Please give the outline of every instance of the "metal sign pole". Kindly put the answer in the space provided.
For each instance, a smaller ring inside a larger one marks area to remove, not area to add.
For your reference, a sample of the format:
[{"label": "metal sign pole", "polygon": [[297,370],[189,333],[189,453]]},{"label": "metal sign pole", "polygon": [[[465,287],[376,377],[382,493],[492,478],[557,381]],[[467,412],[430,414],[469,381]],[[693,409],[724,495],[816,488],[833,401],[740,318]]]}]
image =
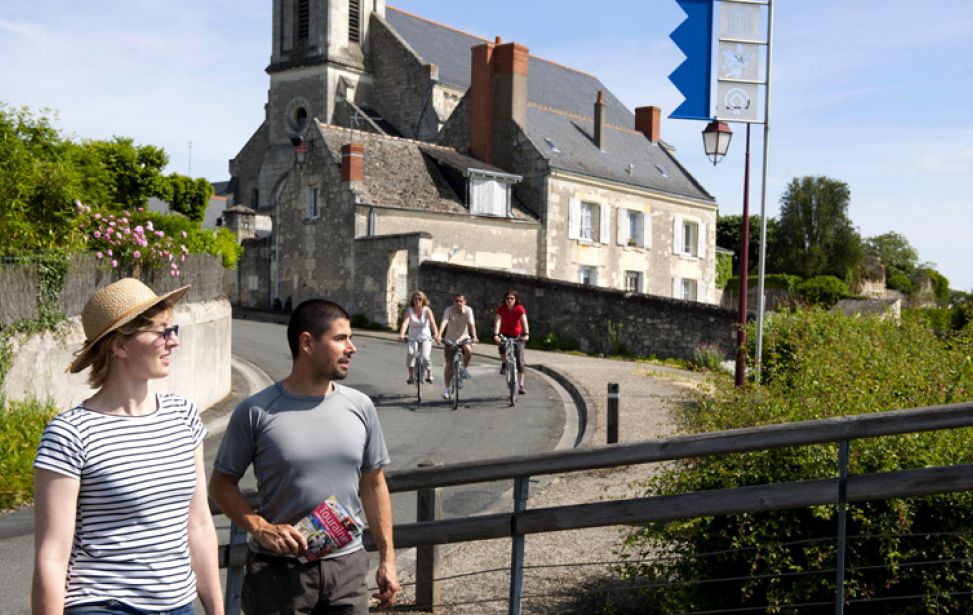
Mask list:
[{"label": "metal sign pole", "polygon": [[765,291],[766,248],[767,232],[766,204],[767,198],[767,183],[769,164],[769,144],[771,100],[772,39],[773,35],[773,11],[772,0],[767,0],[768,12],[766,85],[765,92],[762,178],[760,220],[761,218],[759,267],[758,278],[758,301],[756,343],[756,348],[754,366],[754,381],[758,387],[761,382],[763,330],[765,305],[764,295]]}]

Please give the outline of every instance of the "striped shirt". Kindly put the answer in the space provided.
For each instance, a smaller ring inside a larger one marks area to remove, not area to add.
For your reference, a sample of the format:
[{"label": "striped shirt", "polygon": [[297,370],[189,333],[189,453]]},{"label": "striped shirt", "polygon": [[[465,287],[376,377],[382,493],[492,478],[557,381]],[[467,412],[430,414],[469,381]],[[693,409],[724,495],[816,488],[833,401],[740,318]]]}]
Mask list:
[{"label": "striped shirt", "polygon": [[159,393],[157,411],[145,416],[122,416],[99,413],[80,406],[56,416],[45,428],[33,466],[80,480],[74,536],[67,575],[65,607],[112,599],[145,610],[170,610],[192,602],[196,594],[188,544],[188,510],[196,484],[194,451],[207,434],[194,404],[179,396]]}]

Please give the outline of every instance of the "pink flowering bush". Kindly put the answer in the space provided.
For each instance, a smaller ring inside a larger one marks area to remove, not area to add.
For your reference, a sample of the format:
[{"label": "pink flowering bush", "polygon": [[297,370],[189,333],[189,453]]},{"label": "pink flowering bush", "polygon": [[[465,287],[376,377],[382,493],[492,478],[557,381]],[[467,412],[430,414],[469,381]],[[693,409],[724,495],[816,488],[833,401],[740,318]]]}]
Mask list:
[{"label": "pink flowering bush", "polygon": [[133,214],[126,210],[118,213],[96,211],[88,206],[76,201],[75,208],[78,215],[79,228],[86,236],[89,250],[94,252],[97,259],[108,264],[111,268],[130,267],[134,270],[167,269],[171,276],[180,276],[180,267],[189,251],[185,243],[185,233],[179,241],[163,229],[156,227],[152,215],[140,209]]}]

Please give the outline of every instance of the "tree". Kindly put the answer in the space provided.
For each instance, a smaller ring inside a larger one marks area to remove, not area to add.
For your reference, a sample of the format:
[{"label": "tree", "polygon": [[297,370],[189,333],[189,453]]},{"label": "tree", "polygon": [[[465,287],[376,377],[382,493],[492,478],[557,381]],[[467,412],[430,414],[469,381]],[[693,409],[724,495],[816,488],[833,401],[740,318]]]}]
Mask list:
[{"label": "tree", "polygon": [[131,139],[116,136],[110,141],[88,140],[76,146],[76,164],[83,169],[86,178],[87,198],[86,202],[102,206],[133,210],[145,205],[150,196],[158,196],[165,189],[162,171],[168,163],[168,157],[163,149],[150,145],[135,145]]},{"label": "tree", "polygon": [[210,199],[213,194],[213,186],[204,178],[191,179],[190,177],[173,173],[161,181],[157,196],[168,202],[172,210],[182,214],[197,224],[203,220]]},{"label": "tree", "polygon": [[886,233],[867,238],[864,243],[864,254],[878,258],[886,268],[886,275],[887,279],[898,273],[911,277],[916,271],[919,265],[918,254],[914,247],[910,244],[906,237],[898,233],[890,231]]},{"label": "tree", "polygon": [[[742,243],[742,216],[738,215],[718,216],[716,244],[720,247],[734,251],[732,268],[734,275],[738,275]],[[749,223],[749,265],[750,273],[756,271],[759,265],[760,216],[750,216]],[[767,254],[771,253],[770,247],[775,240],[777,231],[777,220],[773,218],[767,218]],[[777,272],[768,270],[767,274]]]},{"label": "tree", "polygon": [[846,280],[851,271],[861,260],[863,253],[860,236],[852,224],[847,212],[850,200],[850,190],[846,183],[823,176],[816,177],[807,176],[792,179],[781,198],[781,210],[773,256],[774,270],[807,278],[822,275],[833,275]]},{"label": "tree", "polygon": [[75,210],[72,203],[83,191],[81,176],[71,162],[71,143],[63,138],[43,112],[36,114],[27,108],[13,109],[0,102],[0,235],[3,239],[0,255],[22,255],[51,252],[77,244],[82,239],[74,226]]}]

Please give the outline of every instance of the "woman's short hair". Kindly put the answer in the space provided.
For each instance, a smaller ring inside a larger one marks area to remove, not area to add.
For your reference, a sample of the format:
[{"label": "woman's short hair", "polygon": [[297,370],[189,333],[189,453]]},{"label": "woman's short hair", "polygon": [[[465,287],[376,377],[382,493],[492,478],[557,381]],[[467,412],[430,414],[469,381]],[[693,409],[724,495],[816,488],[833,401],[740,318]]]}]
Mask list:
[{"label": "woman's short hair", "polygon": [[114,331],[97,342],[92,351],[92,357],[89,374],[87,379],[90,386],[97,389],[104,385],[110,374],[113,357],[112,347],[116,342],[129,337],[153,325],[153,320],[158,314],[172,311],[174,304],[168,299],[152,306],[134,319]]}]

